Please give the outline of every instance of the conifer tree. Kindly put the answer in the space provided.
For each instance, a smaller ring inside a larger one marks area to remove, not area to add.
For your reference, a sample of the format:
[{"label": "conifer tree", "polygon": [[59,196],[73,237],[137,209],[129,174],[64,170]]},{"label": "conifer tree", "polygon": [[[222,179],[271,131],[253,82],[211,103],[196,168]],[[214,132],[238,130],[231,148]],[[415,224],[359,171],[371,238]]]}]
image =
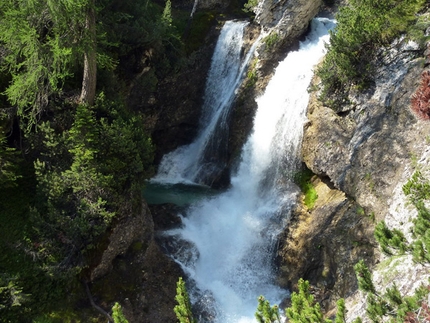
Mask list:
[{"label": "conifer tree", "polygon": [[360,290],[374,294],[376,293],[375,288],[373,284],[371,274],[368,268],[365,264],[363,260],[361,260],[356,264],[355,263],[354,268],[357,278],[358,282],[358,286]]},{"label": "conifer tree", "polygon": [[188,293],[186,289],[185,283],[181,276],[177,283],[177,290],[176,288],[177,293],[174,299],[177,301],[178,305],[175,306],[174,309],[176,316],[180,323],[198,323],[193,317],[191,306]]},{"label": "conifer tree", "polygon": [[390,230],[384,221],[380,221],[375,228],[374,234],[375,238],[381,247],[382,251],[387,255],[393,255],[392,249],[398,250],[399,253],[402,254],[409,249],[407,242],[405,237],[401,231],[397,229]]},{"label": "conifer tree", "polygon": [[289,319],[289,322],[294,323],[327,323],[332,321],[324,319],[321,310],[320,305],[314,301],[314,297],[310,294],[309,289],[309,282],[304,280],[301,278],[298,282],[298,292],[294,292],[291,296],[291,300],[292,304],[291,307],[286,309],[286,314]]},{"label": "conifer tree", "polygon": [[337,301],[337,310],[335,319],[335,323],[343,323],[347,322],[345,320],[346,311],[345,302],[343,298]]},{"label": "conifer tree", "polygon": [[257,318],[258,323],[281,323],[279,313],[279,308],[276,304],[271,307],[269,301],[264,298],[263,296],[259,296],[258,300],[258,304],[257,311],[255,314],[256,320]]},{"label": "conifer tree", "polygon": [[112,308],[112,318],[114,322],[115,323],[128,323],[128,321],[125,317],[123,313],[121,305],[117,302],[116,302]]}]

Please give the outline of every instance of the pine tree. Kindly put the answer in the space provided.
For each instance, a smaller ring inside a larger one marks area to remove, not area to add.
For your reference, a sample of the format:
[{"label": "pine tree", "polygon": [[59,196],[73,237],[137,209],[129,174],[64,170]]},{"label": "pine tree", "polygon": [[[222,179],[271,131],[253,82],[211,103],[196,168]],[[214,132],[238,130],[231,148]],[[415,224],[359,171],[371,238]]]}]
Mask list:
[{"label": "pine tree", "polygon": [[385,293],[384,298],[388,300],[392,306],[396,307],[402,304],[403,302],[400,292],[398,289],[396,284],[394,282],[393,285],[391,288],[387,288]]},{"label": "pine tree", "polygon": [[198,323],[193,317],[191,306],[188,293],[186,289],[185,283],[181,276],[177,283],[177,290],[176,288],[177,293],[174,299],[177,301],[178,305],[175,306],[174,309],[176,316],[180,323]]},{"label": "pine tree", "polygon": [[337,301],[337,310],[335,319],[335,323],[343,323],[347,322],[345,320],[346,311],[345,302],[343,298]]},{"label": "pine tree", "polygon": [[387,314],[388,308],[386,301],[379,297],[374,294],[370,293],[367,297],[367,306],[366,311],[367,315],[374,323],[378,323],[382,320],[383,316]]},{"label": "pine tree", "polygon": [[393,255],[392,249],[398,250],[400,254],[402,254],[409,250],[406,239],[404,235],[400,230],[396,229],[390,230],[384,221],[380,221],[375,228],[374,234],[375,238],[381,247],[383,252],[388,255]]},{"label": "pine tree", "polygon": [[18,156],[15,149],[8,147],[6,143],[6,138],[2,137],[0,132],[0,186],[5,187],[16,186],[16,181],[20,176],[18,173],[18,168],[16,162]]},{"label": "pine tree", "polygon": [[114,322],[115,323],[128,323],[128,321],[125,317],[123,313],[121,305],[117,302],[116,302],[112,308],[112,318]]},{"label": "pine tree", "polygon": [[277,305],[276,304],[271,307],[269,301],[267,300],[262,296],[261,295],[258,299],[258,304],[257,311],[255,314],[256,320],[257,318],[258,323],[273,323],[277,322],[280,323],[279,309]]},{"label": "pine tree", "polygon": [[361,260],[356,264],[355,263],[354,268],[357,278],[358,282],[358,286],[360,290],[374,294],[376,293],[375,288],[373,284],[371,274],[368,268],[365,264],[363,260]]},{"label": "pine tree", "polygon": [[291,300],[292,304],[291,307],[286,309],[286,314],[289,319],[289,322],[294,323],[325,323],[332,322],[329,320],[324,320],[322,312],[319,303],[315,303],[313,295],[310,294],[309,289],[309,282],[304,280],[301,278],[298,282],[298,292],[294,292],[291,296]]}]

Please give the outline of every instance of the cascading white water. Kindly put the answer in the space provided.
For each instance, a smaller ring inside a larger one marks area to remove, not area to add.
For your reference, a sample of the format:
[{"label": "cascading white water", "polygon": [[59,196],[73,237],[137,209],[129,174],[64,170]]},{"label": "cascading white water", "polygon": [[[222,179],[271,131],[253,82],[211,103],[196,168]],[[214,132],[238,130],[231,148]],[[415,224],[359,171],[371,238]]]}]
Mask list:
[{"label": "cascading white water", "polygon": [[328,40],[328,31],[334,24],[331,20],[321,18],[312,21],[312,29],[307,39],[301,43],[299,51],[290,53],[286,59],[280,63],[263,96],[257,99],[258,109],[255,117],[253,131],[243,149],[240,165],[237,173],[232,179],[232,187],[227,191],[215,197],[202,200],[191,207],[183,218],[183,227],[169,232],[170,235],[191,242],[195,247],[194,255],[184,257],[179,250],[174,256],[194,282],[200,291],[199,300],[214,300],[208,305],[214,313],[214,318],[207,320],[212,322],[235,323],[255,322],[254,315],[256,309],[258,296],[262,294],[272,303],[277,303],[288,293],[276,286],[274,274],[272,267],[277,236],[282,229],[285,220],[294,201],[294,191],[287,175],[294,171],[299,159],[298,153],[301,142],[305,112],[308,101],[308,87],[313,73],[312,69],[325,52],[324,42]]},{"label": "cascading white water", "polygon": [[254,47],[248,52],[246,56],[242,58],[244,28],[249,23],[238,21],[227,21],[224,25],[219,37],[212,59],[211,66],[207,80],[202,115],[200,122],[200,130],[196,140],[190,145],[180,147],[176,150],[164,156],[160,164],[157,175],[153,180],[158,182],[171,183],[181,182],[186,183],[198,182],[203,184],[207,184],[203,177],[210,176],[210,172],[215,170],[217,161],[211,161],[204,157],[209,147],[215,155],[226,149],[222,143],[226,138],[215,137],[221,132],[225,137],[228,132],[227,118],[229,110],[234,99],[236,89],[240,84],[245,69],[254,51]]},{"label": "cascading white water", "polygon": [[193,18],[195,12],[197,8],[198,2],[198,0],[194,0],[194,2],[190,16],[190,18]]}]

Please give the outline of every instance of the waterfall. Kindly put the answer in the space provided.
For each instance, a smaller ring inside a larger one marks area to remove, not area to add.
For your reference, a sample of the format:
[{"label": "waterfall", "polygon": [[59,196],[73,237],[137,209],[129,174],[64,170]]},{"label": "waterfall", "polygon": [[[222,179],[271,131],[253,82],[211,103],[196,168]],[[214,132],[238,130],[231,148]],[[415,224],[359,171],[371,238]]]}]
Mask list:
[{"label": "waterfall", "polygon": [[180,147],[176,150],[164,156],[160,164],[159,169],[154,181],[168,183],[194,183],[210,185],[215,177],[225,169],[227,156],[228,123],[230,108],[235,96],[235,91],[242,81],[244,72],[254,51],[254,45],[244,58],[242,57],[244,28],[249,23],[237,21],[227,21],[223,27],[216,45],[207,79],[199,133],[196,139],[192,144]]},{"label": "waterfall", "polygon": [[194,2],[190,16],[190,18],[193,18],[195,12],[197,8],[198,2],[198,0],[194,0]]},{"label": "waterfall", "polygon": [[[184,269],[196,287],[191,289],[192,301],[206,313],[198,322],[242,323],[255,322],[254,315],[256,309],[258,295],[264,295],[272,304],[279,303],[288,293],[276,286],[273,259],[276,248],[277,237],[283,228],[295,199],[295,186],[291,184],[289,175],[297,168],[305,114],[309,96],[307,91],[313,72],[314,66],[325,53],[325,43],[328,39],[328,30],[335,24],[330,20],[321,18],[313,21],[311,30],[306,40],[301,42],[299,51],[289,53],[287,57],[277,68],[263,95],[257,99],[258,107],[254,121],[253,130],[243,149],[237,173],[232,177],[230,189],[216,196],[201,200],[190,207],[183,216],[183,227],[166,233],[173,239],[185,241],[181,248],[173,252],[172,256]],[[209,127],[218,112],[207,112],[203,124]],[[219,91],[230,89],[229,85],[219,87]],[[184,245],[188,247],[184,254]],[[207,94],[207,99],[213,94]]]}]

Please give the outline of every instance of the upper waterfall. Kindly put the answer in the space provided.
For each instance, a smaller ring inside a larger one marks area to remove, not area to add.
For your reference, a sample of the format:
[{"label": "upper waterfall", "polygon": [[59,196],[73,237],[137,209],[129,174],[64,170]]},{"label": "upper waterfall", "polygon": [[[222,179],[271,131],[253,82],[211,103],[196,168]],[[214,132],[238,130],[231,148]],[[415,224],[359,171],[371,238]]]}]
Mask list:
[{"label": "upper waterfall", "polygon": [[[168,232],[172,239],[188,241],[188,246],[194,246],[191,251],[185,250],[184,245],[179,243],[179,247],[172,255],[196,284],[196,289],[192,289],[193,302],[209,309],[210,317],[200,319],[201,322],[245,323],[254,321],[258,295],[264,294],[271,303],[280,301],[288,292],[276,286],[275,277],[272,264],[276,247],[277,235],[281,232],[295,199],[295,190],[288,175],[297,170],[305,114],[309,96],[307,90],[313,74],[313,67],[325,53],[325,43],[328,39],[328,30],[335,25],[331,20],[321,18],[312,21],[312,30],[305,41],[301,42],[299,51],[290,53],[284,61],[280,63],[263,96],[257,99],[258,107],[254,122],[254,128],[243,149],[238,173],[232,179],[232,187],[224,193],[198,202],[189,208],[183,218],[184,227]],[[217,112],[204,119],[204,124],[210,125]],[[226,86],[221,86],[219,91],[227,91]]]},{"label": "upper waterfall", "polygon": [[180,147],[176,150],[164,156],[160,164],[155,181],[168,183],[189,182],[208,185],[212,183],[214,177],[224,170],[226,163],[227,155],[228,119],[231,105],[235,96],[235,91],[240,84],[245,69],[254,51],[254,47],[243,58],[243,40],[244,28],[249,23],[241,21],[227,21],[222,28],[212,59],[211,65],[207,79],[199,133],[193,144]]}]

